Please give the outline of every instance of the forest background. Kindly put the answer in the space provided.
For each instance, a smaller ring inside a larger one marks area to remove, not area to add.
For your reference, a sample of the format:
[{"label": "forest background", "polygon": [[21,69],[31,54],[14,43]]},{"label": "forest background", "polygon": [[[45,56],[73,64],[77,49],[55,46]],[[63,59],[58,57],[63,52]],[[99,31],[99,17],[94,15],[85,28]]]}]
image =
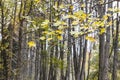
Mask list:
[{"label": "forest background", "polygon": [[0,80],[120,80],[120,0],[0,0]]}]

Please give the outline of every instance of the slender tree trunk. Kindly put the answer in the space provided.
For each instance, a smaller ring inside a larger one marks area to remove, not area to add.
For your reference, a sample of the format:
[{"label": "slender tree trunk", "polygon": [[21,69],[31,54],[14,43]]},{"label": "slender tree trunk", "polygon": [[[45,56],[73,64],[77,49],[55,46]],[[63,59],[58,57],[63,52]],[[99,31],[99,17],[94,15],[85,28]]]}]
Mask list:
[{"label": "slender tree trunk", "polygon": [[[107,27],[106,32],[106,40],[105,47],[104,60],[105,61],[104,64],[104,70],[105,68],[104,72],[104,76],[105,76],[104,80],[109,80],[108,74],[109,76],[108,72],[109,68],[109,61],[110,47],[110,27],[111,26]],[[112,3],[110,3],[109,5],[108,3],[108,8],[112,8]],[[108,22],[112,19],[108,18]],[[111,1],[112,0],[110,0],[110,1]]]},{"label": "slender tree trunk", "polygon": [[[112,76],[112,80],[119,80],[117,79],[118,75],[117,77],[117,72],[118,66],[117,68],[118,64],[118,45],[119,31],[119,20],[120,20],[118,16],[119,13],[117,13],[116,29],[115,38],[114,44],[113,47],[114,45],[114,51],[113,64],[113,69]],[[119,7],[119,3],[117,1],[117,9]]]},{"label": "slender tree trunk", "polygon": [[23,21],[25,20],[21,19],[21,17],[23,13],[22,12],[23,6],[24,4],[22,0],[21,1],[21,2],[19,14],[19,23],[20,21],[19,28],[19,33],[18,44],[19,46],[17,58],[17,67],[18,71],[17,76],[17,80],[21,80],[21,66],[22,66],[21,64],[22,60],[21,62],[22,54],[22,39],[23,35],[22,37],[23,29]]},{"label": "slender tree trunk", "polygon": [[[1,14],[2,12],[1,17],[1,27],[2,41],[2,46],[3,48],[6,42],[5,38],[7,35],[6,36],[4,31],[5,27],[4,29],[5,25],[3,24],[5,24],[4,19],[4,4],[2,0],[1,3]],[[8,74],[7,61],[7,54],[4,48],[1,52],[1,53],[3,60],[3,64],[4,70],[3,68],[4,79],[7,80],[8,80]]]},{"label": "slender tree trunk", "polygon": [[83,49],[83,58],[82,65],[81,69],[80,80],[85,80],[85,67],[86,59],[87,47],[87,40],[85,40],[85,45]]},{"label": "slender tree trunk", "polygon": [[[64,48],[62,46],[64,43],[64,41],[61,41],[60,44],[61,44],[60,49],[60,58],[62,62],[64,58]],[[62,63],[61,66],[60,74],[61,72],[60,76],[60,79],[63,80],[64,80],[64,63]]]},{"label": "slender tree trunk", "polygon": [[11,35],[12,37],[11,31],[9,31],[8,27],[9,27],[9,28],[13,26],[10,26],[7,27],[5,24],[5,19],[4,8],[5,6],[3,1],[0,2],[1,6],[1,30],[2,38],[1,45],[3,49],[2,48],[1,53],[2,59],[0,60],[3,60],[3,76],[4,80],[11,80],[11,58],[12,54],[11,56],[12,52],[12,42],[11,44],[12,40]]},{"label": "slender tree trunk", "polygon": [[[72,50],[70,49],[72,49],[71,45],[72,47],[71,42],[71,34],[70,36],[71,28],[71,21],[73,20],[69,19],[68,22],[68,24],[69,26],[67,35],[68,39],[67,45],[68,49],[67,58],[67,64],[66,75],[65,80],[70,80],[70,75],[71,67],[70,62],[71,64],[70,60],[71,62],[71,56]],[[70,8],[69,10],[70,14],[72,14],[72,10]],[[73,2],[70,0],[70,4],[71,3]]]},{"label": "slender tree trunk", "polygon": [[[106,61],[105,60],[105,34],[103,33],[104,34],[100,34],[99,37],[99,71],[98,80],[105,80],[105,74],[103,74],[105,70],[105,66],[104,65]],[[104,14],[103,10],[104,12],[104,10],[103,6],[99,3],[98,4],[98,16],[99,14],[101,19],[102,18]],[[99,1],[100,1],[101,0],[99,0]],[[98,2],[98,1],[97,0],[97,2]],[[101,28],[100,29],[101,31]]]}]

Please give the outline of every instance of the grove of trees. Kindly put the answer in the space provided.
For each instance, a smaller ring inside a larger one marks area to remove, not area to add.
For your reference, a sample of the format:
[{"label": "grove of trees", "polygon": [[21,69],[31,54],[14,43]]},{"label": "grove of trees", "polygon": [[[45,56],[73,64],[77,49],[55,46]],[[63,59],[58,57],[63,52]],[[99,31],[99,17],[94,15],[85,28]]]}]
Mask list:
[{"label": "grove of trees", "polygon": [[0,80],[120,80],[120,0],[0,0]]}]

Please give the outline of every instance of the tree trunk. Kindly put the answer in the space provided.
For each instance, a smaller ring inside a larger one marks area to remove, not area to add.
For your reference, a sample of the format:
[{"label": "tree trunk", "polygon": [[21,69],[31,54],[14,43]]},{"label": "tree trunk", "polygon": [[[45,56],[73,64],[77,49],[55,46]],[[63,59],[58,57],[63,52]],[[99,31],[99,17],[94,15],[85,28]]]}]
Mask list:
[{"label": "tree trunk", "polygon": [[[117,72],[118,66],[117,68],[118,64],[118,44],[119,30],[119,19],[118,14],[117,12],[117,16],[116,27],[116,31],[114,45],[113,44],[114,48],[114,52],[113,63],[113,69],[112,76],[112,80],[119,80],[117,79],[118,75],[117,77]],[[119,3],[117,1],[117,7],[119,7]]]}]

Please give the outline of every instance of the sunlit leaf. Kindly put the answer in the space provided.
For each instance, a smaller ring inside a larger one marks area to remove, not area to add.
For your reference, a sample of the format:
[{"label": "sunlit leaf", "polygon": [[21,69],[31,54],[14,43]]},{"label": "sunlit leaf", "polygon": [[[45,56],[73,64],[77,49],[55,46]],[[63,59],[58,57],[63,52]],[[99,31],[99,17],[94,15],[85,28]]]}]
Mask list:
[{"label": "sunlit leaf", "polygon": [[87,17],[87,15],[85,13],[81,15],[82,19],[86,19]]},{"label": "sunlit leaf", "polygon": [[72,31],[70,32],[71,34],[72,35],[76,38],[79,36],[80,32]]},{"label": "sunlit leaf", "polygon": [[35,3],[39,3],[41,1],[39,0],[34,0]]},{"label": "sunlit leaf", "polygon": [[80,10],[76,12],[72,15],[75,15],[76,17],[81,16],[84,12],[81,10]]},{"label": "sunlit leaf", "polygon": [[86,38],[84,39],[91,41],[91,42],[95,42],[96,41],[94,37],[90,36],[86,36]]},{"label": "sunlit leaf", "polygon": [[58,2],[55,2],[55,5],[52,7],[57,10],[58,8]]},{"label": "sunlit leaf", "polygon": [[73,20],[72,25],[78,25],[80,23],[78,21],[74,21]]},{"label": "sunlit leaf", "polygon": [[111,16],[111,14],[107,14],[103,16],[103,20],[107,20],[109,16],[110,18]]},{"label": "sunlit leaf", "polygon": [[112,21],[111,21],[107,23],[107,26],[111,26],[112,25]]},{"label": "sunlit leaf", "polygon": [[56,30],[56,33],[61,34],[64,32],[61,30]]},{"label": "sunlit leaf", "polygon": [[114,12],[118,13],[116,12],[120,12],[120,9],[119,8],[115,8],[114,11]]},{"label": "sunlit leaf", "polygon": [[55,33],[55,31],[51,31],[46,34],[48,35],[54,35]]},{"label": "sunlit leaf", "polygon": [[58,40],[62,40],[63,39],[62,36],[57,36]]},{"label": "sunlit leaf", "polygon": [[102,4],[105,2],[102,0],[100,0],[99,3]]},{"label": "sunlit leaf", "polygon": [[116,12],[120,12],[120,9],[118,8],[108,8],[108,11]]},{"label": "sunlit leaf", "polygon": [[104,25],[105,25],[103,21],[100,21],[99,26],[104,27]]},{"label": "sunlit leaf", "polygon": [[66,19],[71,18],[76,19],[77,17],[73,15],[67,15],[62,17],[64,18],[62,19]]},{"label": "sunlit leaf", "polygon": [[43,36],[39,38],[41,39],[39,40],[45,40],[46,39],[45,36]]},{"label": "sunlit leaf", "polygon": [[79,32],[76,32],[74,35],[75,39],[76,38],[79,36]]},{"label": "sunlit leaf", "polygon": [[62,30],[68,27],[66,26],[59,26],[58,29],[60,30]]},{"label": "sunlit leaf", "polygon": [[36,45],[37,44],[33,41],[30,41],[27,43],[29,47],[35,47]]},{"label": "sunlit leaf", "polygon": [[72,36],[73,35],[77,32],[75,31],[72,31],[70,32]]},{"label": "sunlit leaf", "polygon": [[61,21],[61,25],[67,25],[67,23],[63,21]]},{"label": "sunlit leaf", "polygon": [[59,7],[61,9],[63,9],[65,7],[62,3]]},{"label": "sunlit leaf", "polygon": [[58,21],[52,25],[56,26],[59,26],[62,22],[61,21]]},{"label": "sunlit leaf", "polygon": [[100,30],[100,34],[106,33],[104,32],[106,31],[105,28],[101,28]]},{"label": "sunlit leaf", "polygon": [[85,4],[83,4],[80,6],[84,8],[85,6]]},{"label": "sunlit leaf", "polygon": [[113,8],[108,8],[108,11],[113,11]]},{"label": "sunlit leaf", "polygon": [[100,27],[104,27],[105,24],[104,21],[96,21],[94,22],[93,22],[92,26],[97,27],[102,26]]},{"label": "sunlit leaf", "polygon": [[70,7],[70,10],[73,10],[74,6],[72,5],[70,5],[69,9]]},{"label": "sunlit leaf", "polygon": [[106,16],[105,14],[103,17],[104,20],[107,20],[108,18],[107,14]]},{"label": "sunlit leaf", "polygon": [[50,23],[49,20],[46,19],[43,23],[42,21],[41,27],[42,25],[42,28],[44,28],[48,27],[49,23]]},{"label": "sunlit leaf", "polygon": [[52,38],[48,38],[47,41],[53,40],[52,39]]},{"label": "sunlit leaf", "polygon": [[50,32],[47,31],[45,31],[41,33],[45,34],[48,34]]}]

